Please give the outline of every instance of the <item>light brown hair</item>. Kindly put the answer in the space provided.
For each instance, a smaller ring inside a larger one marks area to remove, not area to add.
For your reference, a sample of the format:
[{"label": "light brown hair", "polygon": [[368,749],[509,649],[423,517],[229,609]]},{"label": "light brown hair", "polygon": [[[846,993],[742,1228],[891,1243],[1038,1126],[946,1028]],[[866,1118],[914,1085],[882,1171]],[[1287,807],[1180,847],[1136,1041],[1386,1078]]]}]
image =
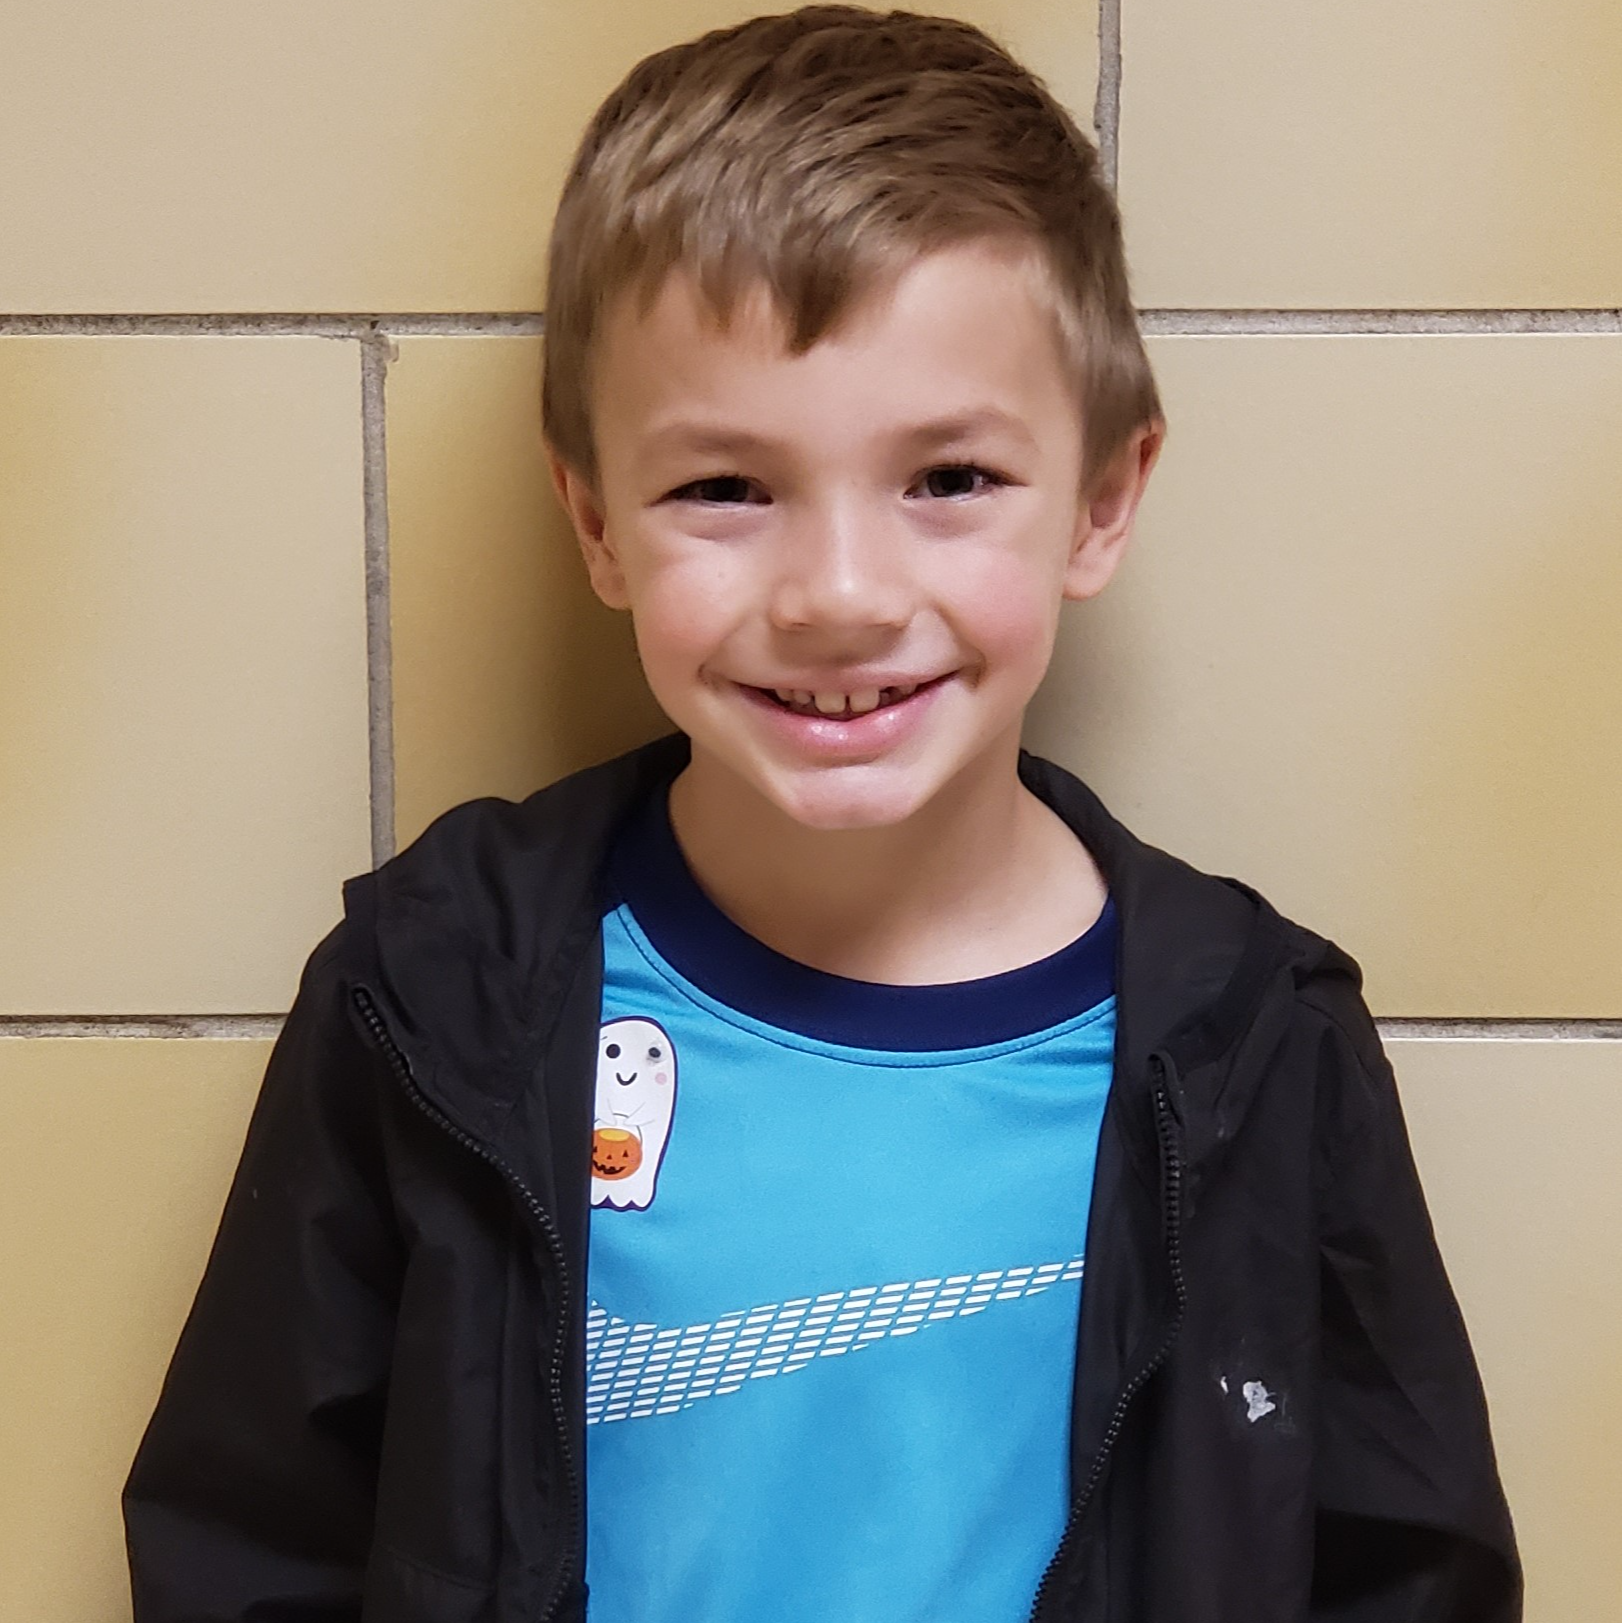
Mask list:
[{"label": "light brown hair", "polygon": [[954,19],[836,5],[813,5],[713,32],[644,58],[609,96],[588,126],[564,187],[551,238],[543,390],[544,431],[557,454],[591,485],[598,483],[589,407],[592,344],[611,301],[631,290],[647,309],[673,267],[686,270],[723,324],[744,292],[764,284],[785,322],[791,353],[802,353],[920,254],[981,238],[1013,239],[1032,245],[1066,369],[1075,380],[1083,423],[1085,480],[1102,470],[1138,426],[1163,415],[1129,295],[1118,212],[1092,144],[1035,77],[975,26]]}]

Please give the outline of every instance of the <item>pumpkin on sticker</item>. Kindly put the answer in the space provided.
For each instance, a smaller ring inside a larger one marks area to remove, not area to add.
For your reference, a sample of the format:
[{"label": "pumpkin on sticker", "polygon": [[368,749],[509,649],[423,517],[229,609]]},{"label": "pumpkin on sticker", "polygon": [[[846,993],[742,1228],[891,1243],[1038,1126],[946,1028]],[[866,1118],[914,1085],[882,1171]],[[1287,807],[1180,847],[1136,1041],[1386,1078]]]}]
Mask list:
[{"label": "pumpkin on sticker", "polygon": [[643,1157],[641,1141],[635,1133],[618,1128],[601,1127],[594,1130],[592,1146],[592,1172],[595,1177],[607,1180],[617,1180],[632,1176],[640,1167]]}]

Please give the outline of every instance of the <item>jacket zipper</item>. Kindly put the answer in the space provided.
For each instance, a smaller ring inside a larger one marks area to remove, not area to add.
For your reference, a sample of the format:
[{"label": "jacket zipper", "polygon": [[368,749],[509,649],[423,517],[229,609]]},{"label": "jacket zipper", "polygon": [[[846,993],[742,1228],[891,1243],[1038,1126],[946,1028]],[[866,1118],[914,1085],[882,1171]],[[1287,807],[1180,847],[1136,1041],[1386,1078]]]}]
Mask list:
[{"label": "jacket zipper", "polygon": [[579,1540],[580,1472],[563,1402],[563,1371],[573,1297],[561,1238],[552,1217],[525,1182],[506,1162],[447,1118],[418,1088],[408,1060],[393,1040],[367,989],[358,986],[351,991],[355,1006],[409,1099],[426,1117],[463,1146],[495,1169],[519,1198],[544,1238],[559,1284],[558,1330],[549,1362],[548,1385],[550,1403],[565,1469],[569,1523],[567,1551],[554,1588],[537,1623],[551,1623],[567,1588]]},{"label": "jacket zipper", "polygon": [[1181,1257],[1182,1167],[1173,1116],[1168,1075],[1171,1060],[1159,1052],[1150,1057],[1157,1076],[1154,1094],[1157,1130],[1162,1152],[1162,1200],[1166,1254],[1174,1290],[1174,1311],[1166,1331],[1154,1354],[1122,1388],[1084,1485],[1074,1499],[1058,1546],[1040,1581],[1030,1615],[1030,1623],[1041,1623],[1057,1575],[1067,1558],[1084,1515],[1102,1479],[1112,1451],[1122,1431],[1132,1402],[1170,1353],[1180,1331],[1186,1303],[1186,1292]]}]

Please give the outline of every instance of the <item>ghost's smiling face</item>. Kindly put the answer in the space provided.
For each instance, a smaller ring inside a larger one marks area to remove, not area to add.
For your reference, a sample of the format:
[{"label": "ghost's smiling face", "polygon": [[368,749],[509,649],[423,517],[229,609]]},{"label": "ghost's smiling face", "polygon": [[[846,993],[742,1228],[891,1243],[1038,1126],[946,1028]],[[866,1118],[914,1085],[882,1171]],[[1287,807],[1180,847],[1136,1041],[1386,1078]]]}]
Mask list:
[{"label": "ghost's smiling face", "polygon": [[670,1077],[658,1073],[668,1070],[670,1049],[663,1030],[655,1022],[629,1019],[614,1022],[603,1028],[601,1042],[602,1060],[612,1072],[618,1088],[633,1086],[644,1071],[659,1085],[667,1084]]},{"label": "ghost's smiling face", "polygon": [[605,1023],[600,1030],[595,1091],[592,1204],[641,1209],[650,1205],[670,1126],[676,1089],[676,1055],[667,1033],[656,1021],[639,1018],[622,1018]]}]

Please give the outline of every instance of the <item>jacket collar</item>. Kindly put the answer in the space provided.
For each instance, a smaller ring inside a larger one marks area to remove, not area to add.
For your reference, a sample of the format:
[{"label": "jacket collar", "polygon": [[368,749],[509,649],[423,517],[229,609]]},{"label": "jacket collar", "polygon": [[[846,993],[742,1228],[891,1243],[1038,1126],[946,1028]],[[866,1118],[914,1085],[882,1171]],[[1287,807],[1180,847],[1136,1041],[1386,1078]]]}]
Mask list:
[{"label": "jacket collar", "polygon": [[[518,803],[486,798],[453,808],[379,871],[347,882],[344,896],[361,979],[379,1002],[422,1090],[452,1121],[495,1143],[546,1050],[565,991],[593,947],[603,907],[602,877],[608,851],[622,824],[648,794],[677,775],[689,759],[688,740],[678,733],[561,781]],[[1269,1041],[1269,996],[1327,946],[1279,918],[1257,895],[1235,882],[1206,875],[1134,837],[1077,778],[1048,761],[1022,753],[1021,780],[1073,828],[1100,864],[1119,911],[1117,1074],[1130,1150],[1153,1157],[1153,1131],[1142,1103],[1151,1055],[1166,1057],[1189,1165],[1231,1137],[1250,1099],[1229,1084],[1236,1047]]]},{"label": "jacket collar", "polygon": [[422,1093],[452,1121],[489,1145],[497,1143],[544,1053],[566,991],[596,935],[602,911],[601,886],[606,857],[622,823],[656,785],[676,776],[689,756],[686,737],[673,735],[557,782],[518,803],[488,797],[453,807],[380,869],[345,882],[344,898],[354,977],[373,996]]},{"label": "jacket collar", "polygon": [[1183,1167],[1198,1178],[1203,1162],[1232,1138],[1249,1106],[1265,1053],[1282,1038],[1295,985],[1329,945],[1282,918],[1262,897],[1237,881],[1207,874],[1132,835],[1079,779],[1052,763],[1023,752],[1020,764],[1021,780],[1076,831],[1097,861],[1116,901],[1120,926],[1117,973],[1116,1087],[1128,1149],[1146,1170],[1158,1156],[1148,1099],[1152,1056],[1159,1056],[1181,1130]]}]

